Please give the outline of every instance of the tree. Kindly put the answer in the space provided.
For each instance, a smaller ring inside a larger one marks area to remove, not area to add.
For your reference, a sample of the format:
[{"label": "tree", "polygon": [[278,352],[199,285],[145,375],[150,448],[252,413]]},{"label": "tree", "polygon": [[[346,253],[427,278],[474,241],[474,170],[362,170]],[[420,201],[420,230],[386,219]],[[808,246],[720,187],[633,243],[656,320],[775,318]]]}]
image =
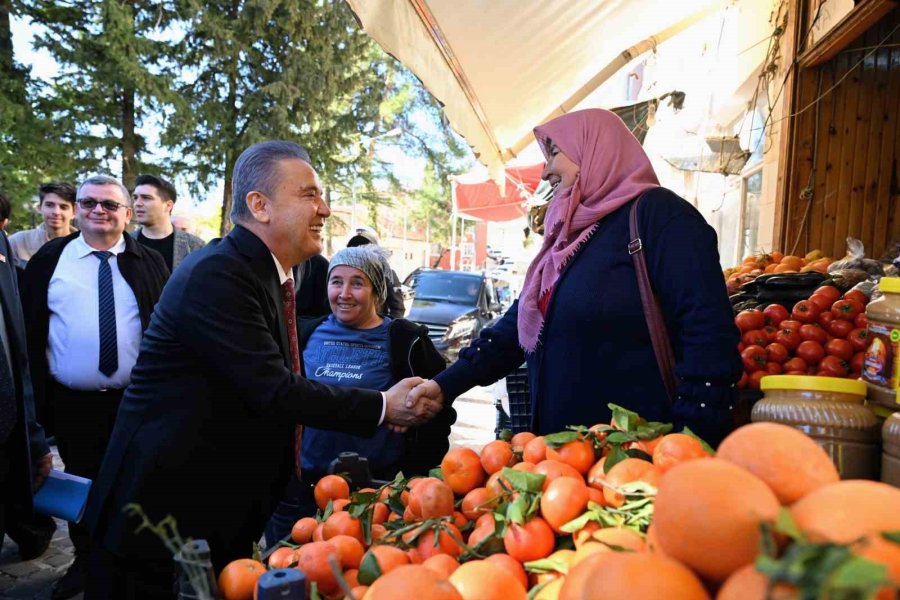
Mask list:
[{"label": "tree", "polygon": [[336,158],[375,118],[383,91],[381,80],[385,71],[375,45],[359,29],[343,0],[180,0],[181,12],[192,16],[185,24],[186,34],[177,51],[186,71],[177,89],[182,99],[169,123],[162,141],[173,149],[172,169],[194,175],[194,189],[223,180],[222,234],[230,229],[232,171],[236,158],[249,145],[269,138],[297,141],[309,150],[313,164],[327,185],[353,168]]}]

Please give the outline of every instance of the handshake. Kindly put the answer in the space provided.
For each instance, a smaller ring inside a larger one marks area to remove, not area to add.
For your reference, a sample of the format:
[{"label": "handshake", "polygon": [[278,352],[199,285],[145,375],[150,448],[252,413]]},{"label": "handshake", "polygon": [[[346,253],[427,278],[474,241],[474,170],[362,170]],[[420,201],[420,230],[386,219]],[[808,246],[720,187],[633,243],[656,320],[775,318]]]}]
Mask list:
[{"label": "handshake", "polygon": [[443,408],[443,393],[439,385],[433,381],[415,377],[410,377],[402,380],[385,392],[386,400],[384,423],[395,432],[405,432],[409,427],[421,425],[435,417]]}]

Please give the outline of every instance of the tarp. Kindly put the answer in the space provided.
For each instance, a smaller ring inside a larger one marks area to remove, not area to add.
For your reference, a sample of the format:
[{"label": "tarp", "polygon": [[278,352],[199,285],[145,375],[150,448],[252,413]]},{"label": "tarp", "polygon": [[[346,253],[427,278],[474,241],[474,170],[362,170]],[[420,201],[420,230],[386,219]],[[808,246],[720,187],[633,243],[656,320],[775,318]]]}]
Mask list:
[{"label": "tarp", "polygon": [[543,169],[543,163],[525,167],[507,167],[505,171],[506,180],[505,193],[501,193],[501,188],[491,179],[485,176],[478,181],[471,177],[461,176],[452,181],[457,213],[477,220],[501,222],[523,217],[526,213],[524,203],[534,192],[540,182],[540,176]]},{"label": "tarp", "polygon": [[631,59],[722,7],[723,0],[592,0],[565,1],[518,0],[347,0],[366,33],[410,69],[442,104],[452,127],[462,135],[497,181],[502,177],[504,165],[524,147],[534,126],[570,109]]}]

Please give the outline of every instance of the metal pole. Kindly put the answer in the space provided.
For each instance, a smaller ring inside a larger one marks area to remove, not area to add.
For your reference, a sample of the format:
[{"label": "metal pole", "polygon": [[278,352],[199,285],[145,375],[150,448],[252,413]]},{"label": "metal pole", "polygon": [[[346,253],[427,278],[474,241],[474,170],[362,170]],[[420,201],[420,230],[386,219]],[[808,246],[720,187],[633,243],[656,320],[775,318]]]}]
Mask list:
[{"label": "metal pole", "polygon": [[451,180],[451,231],[450,264],[451,271],[456,269],[457,222],[456,182]]}]

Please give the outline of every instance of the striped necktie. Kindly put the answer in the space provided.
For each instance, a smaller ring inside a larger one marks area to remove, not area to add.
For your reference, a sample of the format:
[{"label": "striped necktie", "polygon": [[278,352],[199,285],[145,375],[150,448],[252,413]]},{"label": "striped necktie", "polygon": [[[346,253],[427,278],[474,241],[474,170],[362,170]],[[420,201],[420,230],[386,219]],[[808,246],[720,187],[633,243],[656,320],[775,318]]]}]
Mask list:
[{"label": "striped necktie", "polygon": [[114,253],[107,251],[93,251],[92,253],[100,260],[98,272],[99,339],[99,371],[108,377],[112,376],[118,369],[118,355],[116,329],[115,301],[111,269],[108,260]]}]

